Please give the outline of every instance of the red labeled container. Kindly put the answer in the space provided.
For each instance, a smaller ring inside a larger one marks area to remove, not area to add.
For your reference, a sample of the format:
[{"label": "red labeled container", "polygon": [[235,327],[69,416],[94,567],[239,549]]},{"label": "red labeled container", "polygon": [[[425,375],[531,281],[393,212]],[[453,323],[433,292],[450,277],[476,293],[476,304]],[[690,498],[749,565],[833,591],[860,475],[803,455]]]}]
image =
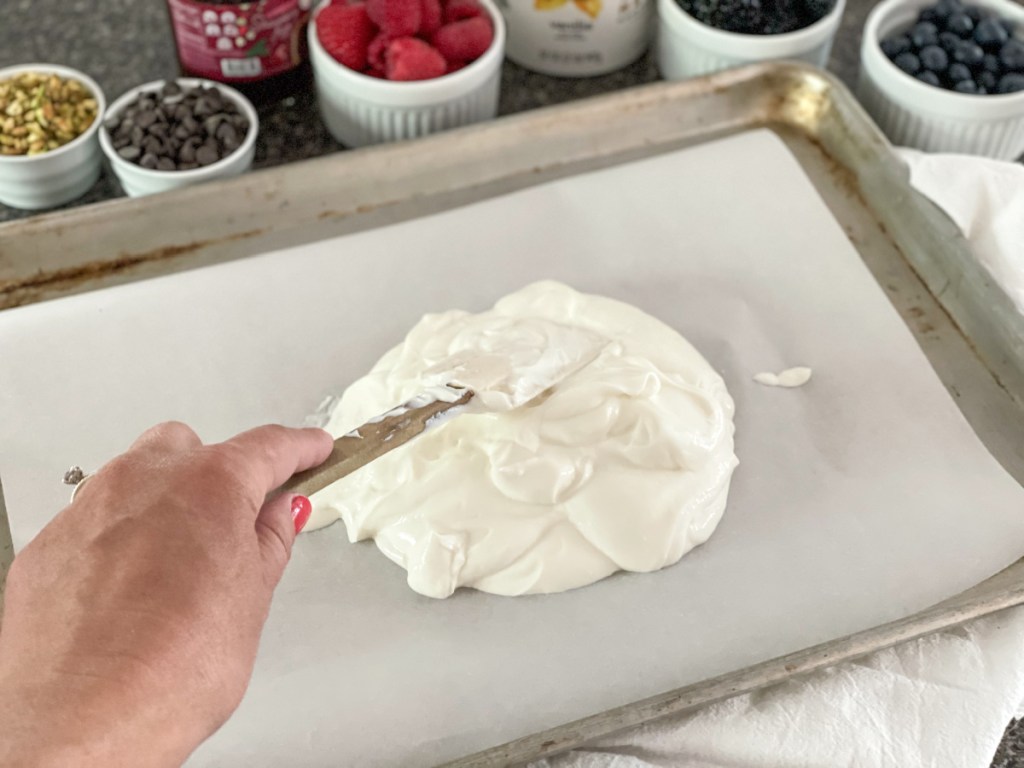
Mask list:
[{"label": "red labeled container", "polygon": [[257,104],[264,104],[293,94],[309,86],[311,81],[305,31],[313,0],[256,0],[248,2],[225,0],[167,0],[181,71],[187,76],[211,79],[231,85]]}]

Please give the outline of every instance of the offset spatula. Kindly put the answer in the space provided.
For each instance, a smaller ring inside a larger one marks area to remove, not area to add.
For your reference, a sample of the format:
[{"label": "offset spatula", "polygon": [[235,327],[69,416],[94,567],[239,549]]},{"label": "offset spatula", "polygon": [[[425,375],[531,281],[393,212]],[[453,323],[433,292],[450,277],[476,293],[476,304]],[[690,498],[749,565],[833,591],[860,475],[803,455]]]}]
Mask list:
[{"label": "offset spatula", "polygon": [[424,432],[430,426],[464,411],[479,412],[512,410],[525,404],[593,361],[607,344],[607,339],[589,331],[539,319],[530,319],[511,326],[509,334],[487,338],[485,347],[463,350],[434,365],[423,374],[423,393],[335,440],[334,447],[328,459],[318,467],[296,474],[282,486],[282,492],[311,495]]}]

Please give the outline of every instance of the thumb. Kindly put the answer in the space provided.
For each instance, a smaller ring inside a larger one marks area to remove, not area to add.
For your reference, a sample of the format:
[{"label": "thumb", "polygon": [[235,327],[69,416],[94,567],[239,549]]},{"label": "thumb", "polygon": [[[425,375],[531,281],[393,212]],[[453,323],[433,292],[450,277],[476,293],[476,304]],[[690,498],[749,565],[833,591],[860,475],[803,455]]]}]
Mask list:
[{"label": "thumb", "polygon": [[311,503],[307,497],[301,495],[279,494],[266,502],[258,514],[255,525],[264,571],[264,579],[270,588],[276,587],[290,558],[293,543],[296,535],[306,524],[312,511]]}]

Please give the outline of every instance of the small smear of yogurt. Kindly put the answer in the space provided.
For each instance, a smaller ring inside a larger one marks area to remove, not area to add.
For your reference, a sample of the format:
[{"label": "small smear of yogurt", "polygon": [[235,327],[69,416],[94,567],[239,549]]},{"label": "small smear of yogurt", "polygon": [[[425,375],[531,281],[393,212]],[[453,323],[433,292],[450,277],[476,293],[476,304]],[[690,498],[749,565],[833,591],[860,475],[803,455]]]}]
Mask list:
[{"label": "small smear of yogurt", "polygon": [[812,370],[807,367],[794,367],[782,371],[778,374],[770,372],[763,372],[755,374],[752,378],[758,383],[767,386],[793,388],[802,386],[808,382],[812,376]]}]

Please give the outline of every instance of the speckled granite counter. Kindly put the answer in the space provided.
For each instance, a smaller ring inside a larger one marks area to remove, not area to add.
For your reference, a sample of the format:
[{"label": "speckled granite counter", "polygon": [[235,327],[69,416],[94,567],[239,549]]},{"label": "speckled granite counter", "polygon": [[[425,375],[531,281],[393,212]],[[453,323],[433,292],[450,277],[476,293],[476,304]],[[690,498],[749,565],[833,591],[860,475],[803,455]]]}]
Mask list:
[{"label": "speckled granite counter", "polygon": [[[57,62],[86,72],[99,83],[110,102],[135,85],[175,75],[177,63],[164,0],[2,0],[4,18],[0,24],[0,67],[35,61]],[[327,132],[319,118],[314,97],[308,93],[261,110],[255,167],[262,168],[344,150]],[[657,71],[649,54],[624,70],[599,78],[565,79],[536,75],[507,62],[504,67],[500,113],[507,114],[614,91],[657,80]],[[849,85],[856,78],[860,29],[874,0],[849,0],[843,26],[834,48],[831,67]],[[91,191],[70,205],[82,205],[123,195],[116,180],[106,173]],[[33,215],[0,205],[0,222]]]},{"label": "speckled granite counter", "polygon": [[[0,24],[0,67],[32,61],[50,61],[81,69],[97,79],[110,101],[134,85],[176,74],[177,64],[163,0],[3,0],[3,20]],[[628,68],[603,77],[573,80],[535,75],[507,62],[503,74],[501,114],[508,114],[618,90],[656,80],[658,75],[650,55]],[[314,96],[302,95],[262,110],[255,167],[267,167],[344,150],[329,135],[318,118]],[[875,0],[848,0],[846,13],[832,53],[830,69],[851,87],[856,79],[861,27]],[[1012,721],[993,763],[993,768],[1024,767],[1024,721]],[[123,195],[116,181],[105,174],[91,191],[71,205],[82,205]],[[32,215],[0,206],[0,222]]]}]

